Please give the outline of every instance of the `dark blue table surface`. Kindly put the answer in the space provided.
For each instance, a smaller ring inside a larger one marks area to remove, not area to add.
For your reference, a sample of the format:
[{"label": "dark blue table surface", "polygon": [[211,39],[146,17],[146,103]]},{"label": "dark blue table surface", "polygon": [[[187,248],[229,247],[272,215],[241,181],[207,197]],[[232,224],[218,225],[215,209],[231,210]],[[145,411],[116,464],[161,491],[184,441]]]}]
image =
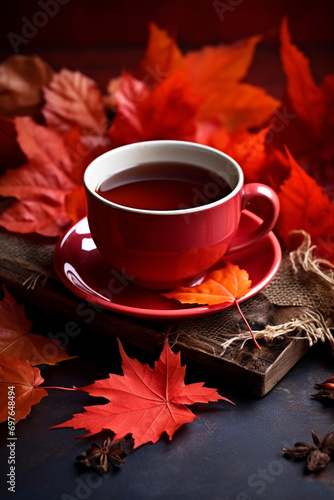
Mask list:
[{"label": "dark blue table surface", "polygon": [[[321,436],[334,429],[333,407],[311,398],[315,392],[314,383],[323,381],[334,374],[333,359],[327,353],[327,347],[314,346],[277,385],[269,394],[262,398],[257,398],[234,388],[223,385],[218,377],[187,361],[186,383],[204,381],[206,386],[217,388],[222,395],[234,401],[236,406],[223,402],[193,405],[190,409],[199,417],[178,430],[170,442],[165,435],[155,444],[144,445],[129,456],[123,468],[111,474],[101,475],[93,469],[82,470],[74,460],[78,454],[88,448],[91,442],[103,442],[101,437],[90,439],[72,439],[83,432],[69,428],[49,430],[52,426],[68,420],[74,413],[82,412],[84,406],[102,403],[106,400],[91,397],[87,393],[49,390],[49,396],[33,407],[30,415],[16,425],[16,494],[8,491],[6,483],[8,470],[7,425],[0,424],[1,499],[32,500],[114,499],[123,500],[175,499],[212,500],[286,499],[325,500],[334,498],[334,462],[329,463],[325,470],[316,474],[305,473],[305,463],[286,459],[280,449],[291,446],[297,441],[312,442],[311,429]],[[116,340],[88,330],[73,338],[68,348],[69,352],[78,357],[55,366],[47,366],[41,369],[45,384],[66,387],[87,385],[98,379],[107,377],[109,372],[122,373],[119,353]],[[41,312],[34,311],[35,331],[46,329],[56,333],[64,320],[56,320]],[[152,354],[124,343],[127,353],[152,367],[160,352]]]}]

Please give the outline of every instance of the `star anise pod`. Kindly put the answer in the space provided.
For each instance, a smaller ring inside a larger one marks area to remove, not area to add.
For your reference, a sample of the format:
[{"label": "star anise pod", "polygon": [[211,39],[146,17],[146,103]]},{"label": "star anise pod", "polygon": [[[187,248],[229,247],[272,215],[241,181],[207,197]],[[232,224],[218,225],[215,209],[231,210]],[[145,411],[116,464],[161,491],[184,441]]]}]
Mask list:
[{"label": "star anise pod", "polygon": [[317,389],[321,389],[315,394],[310,395],[315,398],[320,400],[324,400],[333,404],[334,404],[334,377],[331,377],[324,382],[322,383],[316,383],[315,386]]},{"label": "star anise pod", "polygon": [[312,430],[312,436],[314,445],[302,442],[298,442],[294,444],[294,447],[290,448],[282,448],[282,451],[289,457],[300,459],[306,458],[307,460],[306,466],[309,471],[313,472],[317,472],[325,468],[330,461],[334,458],[334,431],[330,432],[321,440]]},{"label": "star anise pod", "polygon": [[124,457],[128,455],[133,447],[134,442],[132,438],[113,441],[109,437],[104,441],[102,446],[97,443],[93,443],[90,448],[85,451],[76,457],[81,463],[88,467],[100,467],[104,472],[108,471],[110,465],[118,467],[122,466],[125,462]]}]

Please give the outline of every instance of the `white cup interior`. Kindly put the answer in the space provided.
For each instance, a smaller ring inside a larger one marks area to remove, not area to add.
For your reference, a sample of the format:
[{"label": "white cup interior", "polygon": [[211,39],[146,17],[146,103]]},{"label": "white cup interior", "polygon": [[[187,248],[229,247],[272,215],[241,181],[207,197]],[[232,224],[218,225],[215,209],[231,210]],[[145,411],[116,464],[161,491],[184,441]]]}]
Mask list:
[{"label": "white cup interior", "polygon": [[[214,172],[224,179],[232,189],[232,192],[224,198],[224,200],[234,196],[236,192],[242,187],[244,178],[243,173],[240,167],[232,158],[216,149],[190,142],[182,141],[160,140],[162,141],[151,141],[129,144],[109,151],[96,158],[87,168],[84,175],[84,183],[86,187],[95,197],[99,198],[102,202],[113,205],[113,203],[100,196],[96,191],[103,180],[112,175],[129,168],[137,164],[160,162],[174,162],[187,163],[199,166]],[[196,211],[204,207],[195,207],[184,210]],[[128,208],[129,210],[142,212],[146,210]],[[176,212],[180,213],[180,209]],[[219,203],[219,201],[213,203]]]}]

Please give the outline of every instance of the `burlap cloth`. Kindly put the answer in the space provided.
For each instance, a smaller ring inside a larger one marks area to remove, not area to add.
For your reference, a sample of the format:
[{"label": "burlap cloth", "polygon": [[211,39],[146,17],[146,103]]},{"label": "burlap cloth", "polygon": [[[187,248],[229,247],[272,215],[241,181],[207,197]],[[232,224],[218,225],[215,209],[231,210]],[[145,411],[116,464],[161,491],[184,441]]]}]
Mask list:
[{"label": "burlap cloth", "polygon": [[[295,251],[284,254],[281,266],[276,276],[266,288],[254,297],[242,303],[241,308],[256,338],[269,343],[282,338],[290,338],[307,339],[310,345],[320,341],[328,343],[329,350],[334,351],[334,267],[328,262],[314,257],[314,248],[307,233],[301,232],[304,239],[300,247]],[[53,256],[56,240],[32,235],[19,235],[0,232],[0,281],[18,283],[22,286],[33,289],[40,286],[48,287],[49,280],[57,280],[53,267]],[[220,312],[191,320],[177,322],[171,335],[171,340],[176,344],[217,357],[225,356],[231,348],[243,348],[251,338],[250,333],[235,307]]]}]

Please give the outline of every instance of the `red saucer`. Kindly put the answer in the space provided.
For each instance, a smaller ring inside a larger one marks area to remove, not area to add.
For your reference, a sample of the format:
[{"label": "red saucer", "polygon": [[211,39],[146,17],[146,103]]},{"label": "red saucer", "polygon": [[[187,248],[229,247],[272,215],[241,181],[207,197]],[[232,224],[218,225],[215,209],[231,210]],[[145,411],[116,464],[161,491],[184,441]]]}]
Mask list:
[{"label": "red saucer", "polygon": [[[70,229],[61,240],[56,247],[54,258],[55,269],[61,281],[73,292],[84,300],[101,307],[115,312],[133,316],[155,319],[178,319],[195,317],[219,311],[231,307],[231,303],[227,303],[211,306],[182,305],[175,300],[164,298],[158,292],[146,290],[136,286],[126,279],[124,275],[105,262],[92,240],[87,220],[85,217]],[[262,240],[246,250],[225,257],[224,261],[232,262],[248,272],[252,282],[251,291],[238,302],[243,302],[256,294],[266,286],[275,276],[279,268],[282,256],[280,245],[275,235],[271,232]],[[253,230],[262,221],[257,216],[247,211],[243,210],[238,235],[242,235]]]}]

